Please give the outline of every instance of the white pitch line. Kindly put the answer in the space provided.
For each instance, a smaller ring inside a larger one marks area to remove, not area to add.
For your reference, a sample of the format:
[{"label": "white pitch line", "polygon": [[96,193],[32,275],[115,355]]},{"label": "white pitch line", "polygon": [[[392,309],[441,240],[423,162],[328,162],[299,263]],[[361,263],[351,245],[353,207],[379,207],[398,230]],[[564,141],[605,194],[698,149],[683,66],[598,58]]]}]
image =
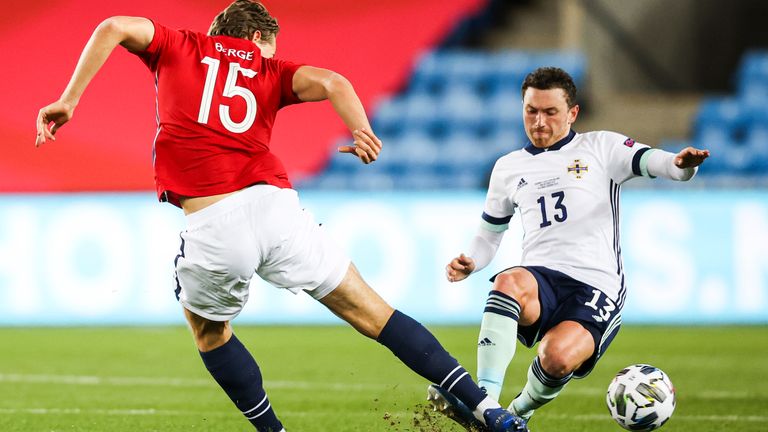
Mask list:
[{"label": "white pitch line", "polygon": [[[42,384],[87,385],[143,386],[182,387],[215,387],[216,385],[213,379],[196,379],[161,377],[110,377],[67,375],[25,374],[0,374],[0,382]],[[324,382],[289,381],[273,381],[265,380],[265,387],[272,389],[280,388],[302,390],[358,391],[379,390],[388,388],[387,385],[352,383]]]},{"label": "white pitch line", "polygon": [[[737,415],[673,415],[671,421],[699,421],[703,422],[708,421],[754,422],[768,422],[768,416],[750,415],[745,415],[741,416]],[[607,414],[603,415],[597,414],[587,414],[575,415],[565,414],[541,413],[541,417],[551,419],[565,419],[581,421],[591,421],[602,420],[609,418]]]},{"label": "white pitch line", "polygon": [[[701,391],[693,393],[686,393],[683,397],[691,399],[704,400],[728,400],[751,399],[768,399],[768,395],[764,394],[750,394],[749,392],[739,391],[711,390],[709,391]],[[605,396],[607,389],[602,389],[594,387],[576,387],[564,390],[563,395],[601,396]],[[678,392],[678,397],[682,396]]]},{"label": "white pitch line", "polygon": [[[236,415],[235,411],[230,412],[222,411],[195,411],[173,410],[139,409],[100,409],[60,408],[0,408],[0,414],[63,415],[92,415],[115,416],[183,416],[230,417]],[[706,422],[711,421],[720,422],[724,421],[740,423],[757,423],[768,422],[768,416],[748,415],[743,416],[735,415],[673,415],[673,421],[685,421]],[[550,419],[566,419],[584,422],[601,421],[608,419],[608,414],[585,414],[579,415],[546,413],[542,413],[540,417]],[[338,415],[337,411],[316,412],[294,411],[281,411],[282,415],[297,417],[303,416]],[[395,417],[405,417],[412,416],[414,412],[404,411],[387,411],[387,413]],[[369,416],[373,414],[369,411],[352,411],[344,414],[348,416]]]},{"label": "white pitch line", "polygon": [[[31,415],[91,415],[114,416],[160,416],[229,417],[238,416],[237,412],[234,408],[231,410],[213,411],[202,411],[139,409],[101,409],[87,408],[83,409],[79,408],[0,408],[0,415],[28,414]],[[300,411],[280,410],[281,415],[296,417],[315,417],[324,415],[331,416],[339,416],[338,411],[332,411],[312,412]],[[353,411],[344,413],[348,416],[366,417],[372,415],[372,411]],[[401,417],[409,416],[414,414],[408,411],[382,411],[392,416]]]},{"label": "white pitch line", "polygon": [[96,415],[119,416],[138,416],[161,415],[169,415],[192,414],[192,412],[184,413],[180,411],[173,411],[150,409],[100,409],[60,408],[0,408],[0,414],[23,414],[46,415]]},{"label": "white pitch line", "polygon": [[[166,377],[109,377],[70,375],[31,374],[0,374],[0,382],[40,384],[87,385],[182,387],[215,387],[215,382],[211,379],[176,378]],[[377,384],[332,382],[276,381],[265,380],[265,388],[273,389],[312,390],[345,392],[349,391],[382,391],[392,387],[385,384]],[[768,395],[738,391],[710,390],[677,396],[693,400],[730,400],[753,399],[768,399]],[[566,390],[562,395],[576,395],[594,397],[606,395],[605,389],[595,387],[575,386]],[[426,384],[408,384],[399,384],[400,388],[416,391],[425,388]]]}]

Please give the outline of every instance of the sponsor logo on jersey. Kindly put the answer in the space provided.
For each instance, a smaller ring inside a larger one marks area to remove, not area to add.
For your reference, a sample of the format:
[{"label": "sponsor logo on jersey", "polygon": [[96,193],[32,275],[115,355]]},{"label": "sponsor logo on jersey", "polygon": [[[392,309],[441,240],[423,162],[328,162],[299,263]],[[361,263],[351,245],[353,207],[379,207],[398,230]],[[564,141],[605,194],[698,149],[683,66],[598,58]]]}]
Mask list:
[{"label": "sponsor logo on jersey", "polygon": [[578,159],[576,159],[572,165],[568,167],[568,172],[570,173],[574,173],[577,179],[581,179],[583,174],[584,173],[588,172],[588,166],[584,164]]},{"label": "sponsor logo on jersey", "polygon": [[519,190],[523,187],[529,184],[522,177],[517,186],[517,190]]},{"label": "sponsor logo on jersey", "polygon": [[635,142],[636,141],[630,138],[628,138],[624,141],[624,145],[631,148],[632,147],[634,146]]}]

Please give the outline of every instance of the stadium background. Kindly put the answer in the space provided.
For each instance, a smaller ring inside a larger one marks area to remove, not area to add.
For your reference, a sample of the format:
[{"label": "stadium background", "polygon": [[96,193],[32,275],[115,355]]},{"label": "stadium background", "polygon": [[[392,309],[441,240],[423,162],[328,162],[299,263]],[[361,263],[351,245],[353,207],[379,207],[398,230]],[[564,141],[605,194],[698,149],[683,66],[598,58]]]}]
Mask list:
[{"label": "stadium background", "polygon": [[[562,64],[580,82],[584,109],[576,130],[607,129],[623,132],[642,142],[677,149],[687,139],[714,152],[701,175],[688,185],[640,179],[626,185],[623,200],[623,249],[630,290],[625,322],[768,322],[768,207],[765,192],[768,122],[746,109],[733,120],[704,120],[709,101],[732,103],[757,91],[740,90],[739,76],[746,76],[745,53],[754,53],[756,38],[742,46],[724,21],[719,31],[725,42],[713,45],[711,58],[701,65],[703,47],[695,43],[708,9],[697,2],[684,2],[670,10],[653,1],[629,4],[591,1],[485,2],[481,0],[364,2],[309,2],[295,0],[269,4],[282,23],[278,55],[341,71],[355,84],[386,146],[380,161],[369,168],[333,151],[348,135],[327,104],[308,104],[283,110],[272,140],[308,206],[349,251],[372,284],[389,299],[426,321],[440,323],[475,323],[488,285],[482,275],[460,284],[446,284],[441,274],[444,263],[467,245],[479,218],[487,174],[496,157],[523,145],[519,111],[519,84],[524,74],[540,64]],[[87,91],[72,122],[63,129],[58,141],[36,150],[31,143],[33,114],[62,91],[84,43],[99,20],[114,14],[146,15],[172,26],[205,29],[222,2],[198,1],[184,3],[137,1],[127,5],[77,0],[13,8],[3,27],[2,50],[23,60],[3,69],[0,91],[8,102],[0,106],[5,149],[0,164],[0,322],[6,324],[129,324],[182,322],[171,292],[171,266],[184,220],[175,207],[157,204],[152,196],[151,141],[155,131],[153,80],[142,64],[120,47]],[[336,319],[307,298],[273,290],[258,282],[241,322],[332,322]],[[487,270],[486,275],[517,262],[520,229],[510,231],[501,254]],[[758,95],[767,96],[768,67],[757,71]],[[678,18],[698,13],[699,20]]]},{"label": "stadium background", "polygon": [[[739,335],[756,333],[757,352],[744,345],[730,350],[759,364],[766,358],[764,337],[768,314],[768,38],[761,30],[767,7],[761,1],[681,1],[535,0],[368,1],[273,0],[264,2],[281,22],[278,56],[340,71],[353,82],[385,144],[381,159],[372,166],[359,166],[333,153],[336,146],[349,138],[327,104],[307,104],[282,111],[273,136],[273,149],[284,161],[304,203],[347,249],[368,280],[388,300],[429,325],[464,325],[438,334],[442,339],[458,333],[471,343],[488,288],[487,275],[517,262],[521,232],[514,221],[499,255],[483,273],[457,285],[443,281],[443,264],[468,244],[479,219],[488,172],[495,158],[524,144],[519,115],[519,85],[524,73],[539,65],[558,64],[572,72],[580,84],[582,111],[576,130],[608,129],[625,133],[640,141],[674,151],[691,142],[714,153],[698,177],[689,184],[639,178],[625,185],[622,201],[622,243],[630,294],[623,318],[630,335],[646,324],[679,326],[649,331],[661,340],[696,325],[691,334],[727,333],[723,340],[738,344]],[[138,60],[119,48],[87,90],[72,122],[60,131],[57,142],[33,149],[33,118],[40,107],[56,98],[67,83],[80,51],[97,23],[109,15],[147,15],[169,26],[206,30],[213,15],[228,3],[214,0],[105,2],[85,0],[27,2],[6,0],[0,50],[8,60],[0,73],[2,156],[0,160],[0,326],[0,339],[7,347],[25,339],[41,343],[34,348],[11,350],[0,365],[0,384],[16,391],[26,382],[23,353],[57,356],[52,340],[117,325],[140,326],[183,323],[172,289],[172,262],[185,221],[177,208],[155,201],[151,170],[151,141],[155,132],[153,79]],[[255,281],[248,305],[236,324],[331,324],[339,321],[305,296],[293,296]],[[750,410],[732,424],[740,430],[762,430],[767,420]],[[766,401],[763,389],[724,397],[735,403]],[[1,400],[0,412],[19,414],[13,403]],[[459,358],[472,362],[472,342]],[[28,333],[42,327],[56,336]],[[620,361],[637,362],[637,357],[616,355]]]}]

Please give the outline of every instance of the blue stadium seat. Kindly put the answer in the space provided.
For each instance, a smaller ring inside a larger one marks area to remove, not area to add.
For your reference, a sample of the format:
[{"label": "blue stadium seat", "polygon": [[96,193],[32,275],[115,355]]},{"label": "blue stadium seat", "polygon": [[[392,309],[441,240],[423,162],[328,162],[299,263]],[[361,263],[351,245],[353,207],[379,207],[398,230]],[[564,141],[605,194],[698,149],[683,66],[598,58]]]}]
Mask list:
[{"label": "blue stadium seat", "polygon": [[442,188],[441,178],[433,172],[431,166],[426,166],[428,167],[415,168],[393,179],[395,187],[402,190],[436,190]]},{"label": "blue stadium seat", "polygon": [[751,160],[749,167],[749,171],[753,174],[764,175],[768,174],[768,124],[757,126],[750,129],[746,137],[744,145],[744,150],[749,156]]},{"label": "blue stadium seat", "polygon": [[738,87],[738,99],[751,110],[752,109],[759,109],[768,106],[768,77],[762,77],[758,78],[752,77],[740,81]]},{"label": "blue stadium seat", "polygon": [[709,97],[702,101],[693,123],[693,146],[711,150],[711,158],[699,168],[702,175],[721,176],[732,179],[734,175],[750,177],[768,175],[768,50],[747,52],[744,56],[735,77],[737,91],[733,96],[723,97]]},{"label": "blue stadium seat", "polygon": [[522,115],[522,98],[520,89],[504,88],[492,95],[486,103],[487,107],[488,118],[492,123],[493,129],[505,129],[514,128],[522,131],[523,124]]},{"label": "blue stadium seat", "polygon": [[352,138],[344,137],[337,140],[331,150],[333,152],[329,160],[326,170],[327,172],[351,174],[360,169],[362,165],[357,158],[349,154],[339,153],[337,149],[341,146],[352,145]]},{"label": "blue stadium seat", "polygon": [[373,111],[372,126],[377,134],[381,136],[398,136],[402,131],[402,121],[405,115],[406,105],[405,99],[401,97],[396,98],[382,99],[376,105]]},{"label": "blue stadium seat", "polygon": [[752,50],[744,54],[740,63],[739,68],[736,74],[737,85],[743,82],[748,82],[752,80],[768,80],[768,50]]},{"label": "blue stadium seat", "polygon": [[732,173],[745,174],[752,172],[752,155],[745,146],[733,146],[729,151],[722,155],[725,166],[726,172]]},{"label": "blue stadium seat", "polygon": [[701,104],[695,119],[694,128],[694,135],[707,128],[716,126],[727,129],[730,136],[735,137],[742,133],[747,121],[746,113],[744,107],[736,98],[730,97],[724,98],[706,98]]},{"label": "blue stadium seat", "polygon": [[740,141],[736,140],[727,130],[715,127],[708,127],[695,136],[695,147],[707,149],[714,155],[718,155],[718,157],[722,157],[736,148],[740,146]]},{"label": "blue stadium seat", "polygon": [[516,125],[509,125],[506,127],[500,127],[495,129],[493,134],[489,136],[487,144],[489,148],[493,150],[496,159],[513,151],[519,150],[529,143],[522,124]]},{"label": "blue stadium seat", "polygon": [[443,120],[435,113],[439,111],[441,105],[440,101],[434,96],[428,93],[413,93],[403,97],[403,115],[400,121],[405,133],[410,130],[424,131],[428,134],[431,134],[442,126]]},{"label": "blue stadium seat", "polygon": [[294,181],[295,185],[299,189],[309,189],[332,190],[350,189],[352,176],[348,173],[330,172],[325,172],[320,175],[311,178],[307,178]]},{"label": "blue stadium seat", "polygon": [[586,63],[583,55],[576,52],[530,52],[516,51],[488,52],[448,49],[424,53],[417,61],[406,92],[393,98],[379,101],[373,110],[372,122],[374,129],[384,142],[384,150],[379,160],[372,165],[364,166],[348,155],[333,155],[325,174],[303,182],[311,187],[378,188],[430,189],[449,188],[482,188],[495,161],[501,156],[524,146],[527,141],[523,127],[520,87],[525,76],[538,66],[558,66],[569,72],[579,85],[583,79]]},{"label": "blue stadium seat", "polygon": [[547,67],[551,66],[558,67],[569,73],[578,86],[583,80],[586,67],[586,59],[582,53],[575,51],[558,51],[556,52],[545,52],[532,56],[532,60],[529,66],[532,70],[541,67]]},{"label": "blue stadium seat", "polygon": [[440,102],[439,114],[445,117],[447,126],[452,130],[470,130],[477,135],[480,130],[485,124],[487,120],[484,101],[480,97],[480,95],[467,86],[457,86],[450,87]]}]

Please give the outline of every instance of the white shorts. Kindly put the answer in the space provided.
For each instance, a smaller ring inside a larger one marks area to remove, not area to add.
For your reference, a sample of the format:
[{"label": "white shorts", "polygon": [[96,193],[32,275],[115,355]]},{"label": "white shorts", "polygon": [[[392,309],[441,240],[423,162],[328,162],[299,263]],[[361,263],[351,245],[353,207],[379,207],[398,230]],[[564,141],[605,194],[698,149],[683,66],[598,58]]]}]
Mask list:
[{"label": "white shorts", "polygon": [[198,315],[213,321],[229,321],[238,315],[248,299],[249,282],[255,273],[275,287],[288,289],[295,293],[304,290],[318,300],[338,287],[346,273],[351,261],[315,221],[313,215],[300,207],[297,192],[291,189],[283,189],[269,185],[255,185],[229,196],[214,204],[187,216],[188,228],[181,233],[180,253],[175,260],[176,297],[185,308]]}]

